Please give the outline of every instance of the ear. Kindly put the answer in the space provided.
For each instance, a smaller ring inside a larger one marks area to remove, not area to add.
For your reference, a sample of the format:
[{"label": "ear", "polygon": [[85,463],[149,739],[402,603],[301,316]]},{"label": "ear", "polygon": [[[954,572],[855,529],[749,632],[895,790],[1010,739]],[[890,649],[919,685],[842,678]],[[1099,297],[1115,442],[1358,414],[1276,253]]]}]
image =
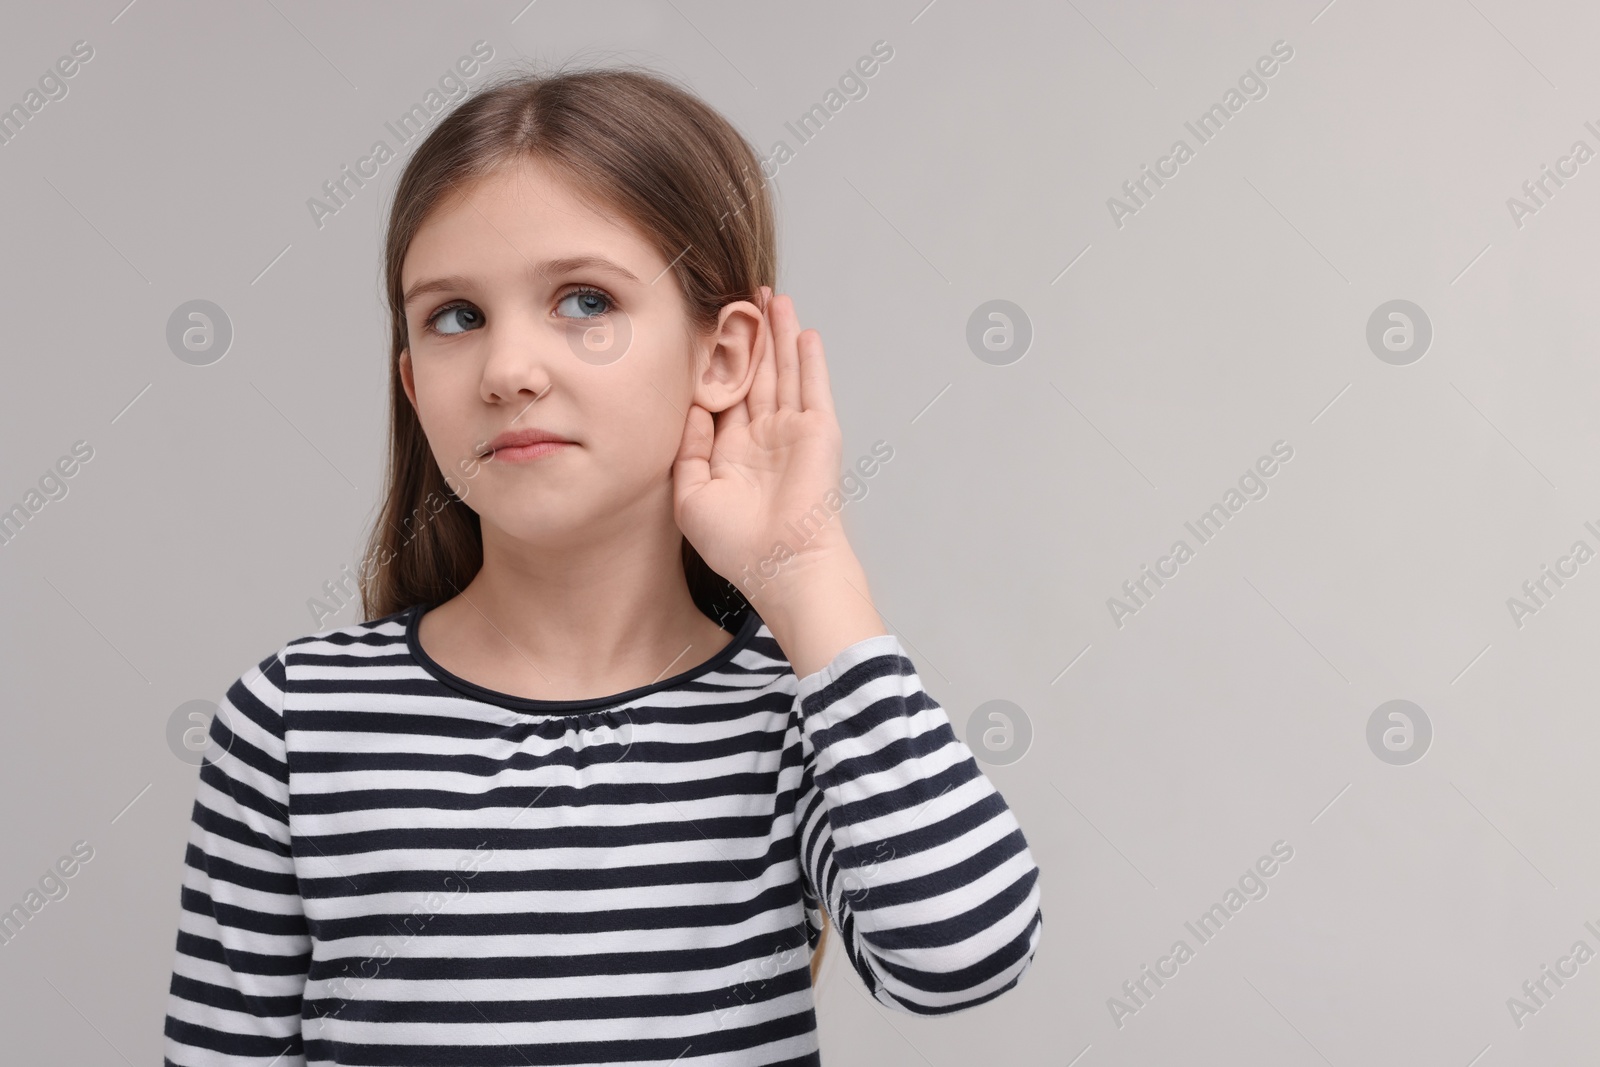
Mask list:
[{"label": "ear", "polygon": [[762,352],[765,316],[760,307],[746,299],[726,304],[720,311],[716,329],[700,340],[696,352],[696,365],[699,369],[694,380],[692,401],[712,413],[721,412],[739,403],[751,389]]},{"label": "ear", "polygon": [[404,390],[415,411],[417,404],[412,365],[409,354],[409,348],[402,350],[399,359],[399,373]]}]

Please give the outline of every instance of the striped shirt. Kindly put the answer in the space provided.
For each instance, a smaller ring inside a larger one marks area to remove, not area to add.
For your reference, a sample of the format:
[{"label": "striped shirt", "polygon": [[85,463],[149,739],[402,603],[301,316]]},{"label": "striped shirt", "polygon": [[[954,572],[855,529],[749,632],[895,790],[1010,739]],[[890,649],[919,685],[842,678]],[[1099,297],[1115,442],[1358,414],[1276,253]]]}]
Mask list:
[{"label": "striped shirt", "polygon": [[386,617],[294,639],[232,683],[213,718],[190,825],[164,1037],[167,1065],[455,1065],[702,1064],[730,1067],[821,1064],[809,964],[825,909],[850,965],[875,1000],[902,1013],[946,1014],[981,1004],[1012,988],[1030,967],[1043,930],[1037,867],[1014,815],[923,685],[893,634],[855,642],[818,672],[799,679],[754,609],[732,619],[733,641],[699,667],[610,697],[555,701],[515,697],[481,687],[442,668],[419,645],[420,604]]}]

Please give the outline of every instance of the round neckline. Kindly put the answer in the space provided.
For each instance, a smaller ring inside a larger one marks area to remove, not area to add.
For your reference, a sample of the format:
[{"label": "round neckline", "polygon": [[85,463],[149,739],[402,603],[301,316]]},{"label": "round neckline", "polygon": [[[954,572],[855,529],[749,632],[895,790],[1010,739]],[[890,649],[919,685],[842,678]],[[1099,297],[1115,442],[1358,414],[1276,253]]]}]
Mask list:
[{"label": "round neckline", "polygon": [[405,621],[406,644],[413,659],[435,680],[474,699],[521,712],[549,715],[566,715],[601,709],[678,686],[720,668],[750,644],[762,622],[752,606],[744,609],[742,623],[730,642],[704,662],[664,679],[622,692],[598,697],[561,700],[522,697],[485,687],[453,673],[433,659],[421,646],[419,633],[421,616],[439,605],[419,603],[406,610]]}]

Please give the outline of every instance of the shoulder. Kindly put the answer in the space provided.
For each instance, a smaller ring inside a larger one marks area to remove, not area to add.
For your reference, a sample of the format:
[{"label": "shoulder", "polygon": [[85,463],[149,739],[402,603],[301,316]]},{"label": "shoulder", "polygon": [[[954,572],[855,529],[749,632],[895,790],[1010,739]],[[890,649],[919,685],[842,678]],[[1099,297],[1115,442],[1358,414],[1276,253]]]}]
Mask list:
[{"label": "shoulder", "polygon": [[282,695],[288,691],[296,680],[302,680],[318,668],[358,662],[375,662],[383,656],[407,655],[407,624],[411,607],[380,618],[328,628],[292,638],[257,663],[238,682],[266,696],[275,692],[278,707],[282,708]]},{"label": "shoulder", "polygon": [[410,615],[416,608],[412,606],[376,619],[328,628],[292,639],[279,650],[286,663],[304,662],[309,658],[343,654],[357,654],[363,649],[405,648]]}]

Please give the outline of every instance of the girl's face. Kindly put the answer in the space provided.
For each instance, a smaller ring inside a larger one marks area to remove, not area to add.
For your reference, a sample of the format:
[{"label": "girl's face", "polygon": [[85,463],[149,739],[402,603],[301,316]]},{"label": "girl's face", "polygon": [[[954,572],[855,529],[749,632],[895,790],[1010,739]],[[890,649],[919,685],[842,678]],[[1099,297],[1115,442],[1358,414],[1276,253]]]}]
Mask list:
[{"label": "girl's face", "polygon": [[[760,310],[745,300],[723,307],[716,332],[692,338],[682,294],[670,265],[626,221],[579,198],[553,170],[531,159],[518,161],[442,200],[418,229],[401,268],[408,344],[400,359],[400,375],[436,460],[455,494],[478,513],[485,527],[546,548],[574,547],[604,533],[634,528],[641,517],[671,516],[672,470],[691,401],[718,412],[742,398],[753,378]],[[569,444],[490,450],[503,433],[529,430],[550,431]]]}]

